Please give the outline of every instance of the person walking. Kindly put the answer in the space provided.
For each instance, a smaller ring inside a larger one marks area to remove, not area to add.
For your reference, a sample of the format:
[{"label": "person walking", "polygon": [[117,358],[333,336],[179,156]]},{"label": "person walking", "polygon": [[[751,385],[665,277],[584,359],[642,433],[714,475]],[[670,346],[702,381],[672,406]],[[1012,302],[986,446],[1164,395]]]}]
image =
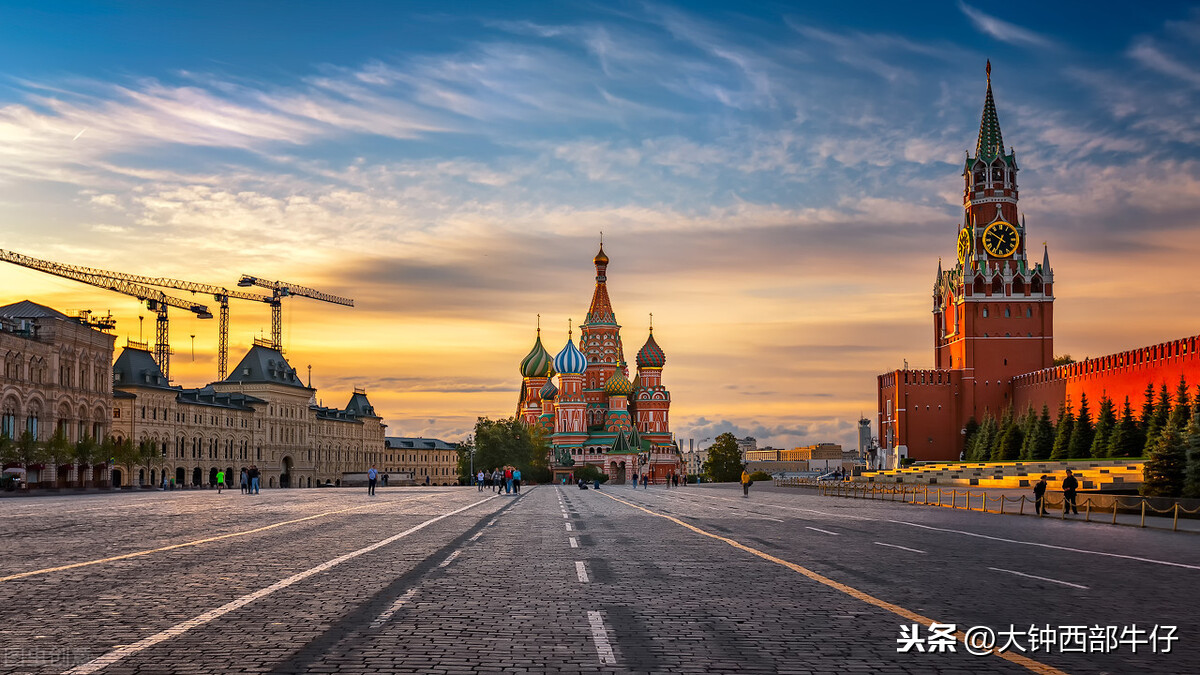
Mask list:
[{"label": "person walking", "polygon": [[748,470],[744,466],[741,476],[741,482],[743,489],[743,497],[748,498],[749,489],[752,484]]},{"label": "person walking", "polygon": [[492,476],[492,481],[495,492],[500,493],[503,488],[503,474],[498,467],[493,469]]},{"label": "person walking", "polygon": [[381,486],[383,487],[387,487],[388,485],[389,480],[389,476],[387,473],[383,473],[381,477]]},{"label": "person walking", "polygon": [[251,465],[249,472],[251,487],[251,494],[258,495],[260,490],[260,479],[261,475],[257,465]]},{"label": "person walking", "polygon": [[483,469],[479,469],[479,473],[475,474],[475,484],[479,486],[479,491],[483,493]]},{"label": "person walking", "polygon": [[648,489],[649,475],[647,474],[643,474],[642,477],[642,483],[643,489]]},{"label": "person walking", "polygon": [[368,495],[374,497],[378,473],[374,465],[372,465],[367,473],[368,477]]},{"label": "person walking", "polygon": [[1037,484],[1036,482],[1033,490],[1035,498],[1035,513],[1040,516],[1046,514],[1045,503],[1045,493],[1047,488],[1046,477],[1042,476]]},{"label": "person walking", "polygon": [[1075,515],[1079,515],[1076,503],[1076,491],[1078,487],[1078,481],[1074,476],[1072,471],[1068,469],[1065,477],[1061,484],[1064,495],[1064,516],[1069,511]]},{"label": "person walking", "polygon": [[640,474],[636,473],[633,475],[633,479],[632,484],[635,490],[638,486],[640,479]]},{"label": "person walking", "polygon": [[240,490],[243,495],[249,492],[249,487],[247,470],[243,468],[240,473]]},{"label": "person walking", "polygon": [[216,477],[216,485],[218,490],[218,494],[222,494],[222,490],[225,486],[225,472],[222,470],[218,470]]},{"label": "person walking", "polygon": [[519,468],[514,468],[513,473],[513,485],[515,494],[520,495],[521,481],[522,477]]}]

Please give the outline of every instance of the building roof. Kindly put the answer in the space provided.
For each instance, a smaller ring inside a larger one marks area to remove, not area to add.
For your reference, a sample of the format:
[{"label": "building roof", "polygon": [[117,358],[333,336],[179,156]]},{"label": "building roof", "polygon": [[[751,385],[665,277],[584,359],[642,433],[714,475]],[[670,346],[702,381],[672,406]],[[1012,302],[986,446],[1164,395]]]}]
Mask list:
[{"label": "building roof", "polygon": [[356,391],[353,394],[345,409],[347,413],[360,417],[375,417],[377,416],[364,391]]},{"label": "building roof", "polygon": [[210,386],[197,389],[185,389],[180,391],[176,400],[181,403],[247,411],[253,411],[251,404],[267,404],[265,400],[238,392],[218,392]]},{"label": "building roof", "polygon": [[553,366],[555,370],[561,374],[581,374],[586,371],[588,364],[587,360],[581,351],[577,348],[572,340],[569,338],[563,348],[555,358]]},{"label": "building roof", "polygon": [[523,377],[548,377],[553,374],[552,365],[552,358],[542,345],[539,327],[535,343],[528,355],[521,361],[520,370]]},{"label": "building roof", "polygon": [[114,387],[148,387],[164,389],[175,389],[179,387],[172,387],[149,351],[136,347],[126,346],[116,360],[113,366]]},{"label": "building roof", "polygon": [[66,320],[70,320],[70,317],[58,311],[46,306],[27,300],[18,302],[0,307],[0,316],[8,317],[16,319],[45,318],[54,318]]},{"label": "building roof", "polygon": [[436,439],[429,439],[421,437],[385,437],[385,447],[399,449],[417,449],[422,450],[426,449],[441,450],[457,450],[459,445]]},{"label": "building roof", "polygon": [[976,151],[976,157],[988,161],[1005,154],[1003,140],[994,103],[990,79],[991,68],[989,59],[987,66],[987,88]]},{"label": "building roof", "polygon": [[665,354],[654,339],[653,333],[651,328],[647,341],[639,351],[636,357],[636,363],[639,368],[662,368],[665,364],[666,359]]},{"label": "building roof", "polygon": [[596,285],[591,303],[585,321],[585,325],[600,324],[616,324],[616,320],[606,288],[606,269],[609,259],[601,246],[600,251],[594,259],[597,272]]},{"label": "building roof", "polygon": [[271,383],[307,389],[304,383],[279,350],[255,343],[224,381],[234,383]]}]

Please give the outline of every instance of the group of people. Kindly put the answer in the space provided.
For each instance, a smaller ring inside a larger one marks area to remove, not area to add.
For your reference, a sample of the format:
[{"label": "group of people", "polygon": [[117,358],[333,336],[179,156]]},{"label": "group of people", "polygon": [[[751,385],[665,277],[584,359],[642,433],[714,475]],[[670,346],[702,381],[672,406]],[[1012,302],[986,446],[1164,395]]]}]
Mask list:
[{"label": "group of people", "polygon": [[[1061,485],[1063,492],[1063,514],[1071,513],[1078,515],[1076,500],[1078,487],[1078,479],[1074,476],[1072,471],[1068,469]],[[1047,477],[1043,475],[1035,485],[1033,490],[1035,498],[1035,511],[1039,516],[1047,513],[1045,506],[1045,493],[1047,489]]]},{"label": "group of people", "polygon": [[[635,473],[632,480],[632,487],[637,488],[640,482],[644,489],[648,489],[650,478],[649,474],[639,474]],[[679,487],[681,478],[678,474],[671,473],[667,476],[665,484],[668,488],[673,487]],[[687,479],[683,479],[685,483]]]},{"label": "group of people", "polygon": [[[259,490],[261,473],[256,465],[250,465],[249,467],[242,470],[240,476],[240,486],[242,494],[259,494]],[[223,482],[223,475],[218,473],[218,486],[221,486]]]},{"label": "group of people", "polygon": [[483,491],[485,487],[501,494],[520,494],[522,475],[518,468],[511,466],[506,466],[502,468],[495,468],[490,472],[482,470],[478,471],[475,477],[476,483],[479,491]]}]

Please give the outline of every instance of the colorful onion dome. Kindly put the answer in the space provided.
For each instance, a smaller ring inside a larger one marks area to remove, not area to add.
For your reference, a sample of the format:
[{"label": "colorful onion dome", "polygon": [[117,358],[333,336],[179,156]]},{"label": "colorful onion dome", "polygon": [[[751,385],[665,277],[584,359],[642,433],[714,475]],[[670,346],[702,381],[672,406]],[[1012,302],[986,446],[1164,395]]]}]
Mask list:
[{"label": "colorful onion dome", "polygon": [[541,389],[539,393],[542,400],[553,400],[559,392],[558,388],[554,385],[553,380],[547,380],[546,384]]},{"label": "colorful onion dome", "polygon": [[603,250],[603,246],[601,245],[599,251],[594,258],[594,264],[599,265],[606,265],[609,261],[609,259]]},{"label": "colorful onion dome", "polygon": [[605,393],[611,396],[627,396],[631,395],[633,388],[632,384],[619,367],[604,386]]},{"label": "colorful onion dome", "polygon": [[655,341],[651,330],[650,334],[646,342],[637,354],[636,359],[637,366],[640,368],[663,368],[666,358],[664,353]]},{"label": "colorful onion dome", "polygon": [[586,370],[588,364],[585,356],[576,346],[573,341],[569,338],[562,350],[554,357],[553,366],[558,373],[566,375],[571,374],[583,374]]},{"label": "colorful onion dome", "polygon": [[544,348],[540,340],[540,330],[535,344],[527,356],[521,361],[520,370],[523,377],[550,377],[551,357]]}]

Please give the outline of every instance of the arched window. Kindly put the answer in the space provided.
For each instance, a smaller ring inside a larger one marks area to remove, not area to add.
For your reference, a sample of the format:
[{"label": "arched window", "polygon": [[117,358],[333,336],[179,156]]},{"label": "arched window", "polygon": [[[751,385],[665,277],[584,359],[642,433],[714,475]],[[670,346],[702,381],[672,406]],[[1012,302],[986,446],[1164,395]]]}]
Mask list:
[{"label": "arched window", "polygon": [[1009,307],[1005,307],[1004,314],[1005,318],[1010,318],[1011,316],[1011,308]]},{"label": "arched window", "polygon": [[986,306],[982,306],[982,317],[986,319],[989,315],[989,311],[987,306],[985,305]]},{"label": "arched window", "polygon": [[1003,294],[1004,290],[1003,283],[1001,277],[997,276],[993,279],[992,288],[992,294]]}]

